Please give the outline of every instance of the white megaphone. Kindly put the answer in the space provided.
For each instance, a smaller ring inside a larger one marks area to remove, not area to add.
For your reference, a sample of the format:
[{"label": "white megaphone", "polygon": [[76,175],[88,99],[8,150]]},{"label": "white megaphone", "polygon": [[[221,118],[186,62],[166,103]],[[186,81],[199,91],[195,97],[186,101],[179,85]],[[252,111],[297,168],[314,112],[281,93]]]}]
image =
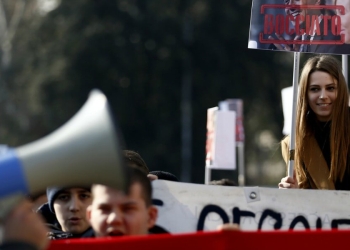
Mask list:
[{"label": "white megaphone", "polygon": [[123,190],[127,188],[128,180],[127,175],[128,170],[125,166],[124,161],[121,155],[121,139],[118,135],[118,131],[113,120],[106,97],[99,90],[93,90],[84,106],[80,109],[76,115],[60,128],[49,135],[36,141],[14,149],[10,149],[0,156],[0,218],[2,218],[19,198],[29,194],[36,194],[45,191],[46,187],[51,186],[84,186],[99,183]]}]

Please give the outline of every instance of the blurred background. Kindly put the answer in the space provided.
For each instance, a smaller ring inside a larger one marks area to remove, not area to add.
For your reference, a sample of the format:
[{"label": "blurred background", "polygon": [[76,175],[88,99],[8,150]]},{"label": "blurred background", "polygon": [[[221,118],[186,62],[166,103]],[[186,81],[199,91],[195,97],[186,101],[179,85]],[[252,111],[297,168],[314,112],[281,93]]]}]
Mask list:
[{"label": "blurred background", "polygon": [[[139,152],[151,170],[162,170],[171,172],[185,182],[204,183],[207,109],[218,105],[219,101],[229,98],[242,99],[244,104],[245,154],[245,171],[246,185],[275,186],[286,172],[281,156],[279,142],[282,138],[283,119],[280,89],[292,85],[293,53],[256,50],[248,49],[249,30],[252,0],[89,0],[0,0],[0,143],[15,147],[43,137],[56,129],[72,117],[85,102],[91,89],[99,87],[107,96],[125,140],[126,148]],[[213,179],[226,178],[235,179],[237,175],[231,171],[213,171]],[[305,61],[309,55],[302,55],[301,64]]]}]

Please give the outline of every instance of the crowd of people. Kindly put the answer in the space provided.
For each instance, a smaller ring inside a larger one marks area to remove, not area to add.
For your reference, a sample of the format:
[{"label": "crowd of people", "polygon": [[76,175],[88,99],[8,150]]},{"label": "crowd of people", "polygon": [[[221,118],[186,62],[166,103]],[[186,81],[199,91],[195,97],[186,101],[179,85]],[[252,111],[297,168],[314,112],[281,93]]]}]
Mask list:
[{"label": "crowd of people", "polygon": [[[124,160],[130,171],[130,183],[127,193],[101,184],[95,184],[88,186],[47,187],[46,193],[26,199],[15,207],[4,223],[4,229],[3,242],[0,246],[0,250],[11,249],[36,250],[46,249],[50,240],[77,238],[106,237],[168,233],[166,230],[156,225],[158,210],[156,206],[152,204],[152,188],[151,181],[158,179],[173,181],[179,181],[175,175],[164,171],[150,171],[142,158],[137,152],[129,150],[123,150]],[[237,230],[237,225],[226,225],[219,228],[219,230]],[[218,182],[212,185],[233,185],[234,183],[226,179],[222,183]]]},{"label": "crowd of people", "polygon": [[[13,249],[33,250],[46,249],[50,240],[73,238],[112,237],[134,235],[145,235],[157,233],[169,233],[157,225],[158,209],[152,203],[152,188],[151,181],[158,179],[173,181],[180,181],[173,174],[162,171],[150,171],[145,162],[139,154],[130,150],[124,150],[123,155],[125,163],[131,172],[128,192],[124,192],[105,185],[95,184],[88,186],[77,186],[47,187],[46,193],[30,199],[36,199],[36,206],[28,198],[17,204],[3,222],[4,230],[0,250]],[[348,87],[339,62],[335,57],[327,55],[318,55],[310,58],[303,67],[299,83],[299,90],[297,112],[295,150],[289,148],[290,136],[282,140],[282,154],[286,162],[290,160],[295,160],[293,175],[284,177],[278,185],[282,189],[292,188],[350,190],[350,164],[349,160],[350,142],[350,116]],[[234,182],[224,179],[209,184],[235,186]],[[220,229],[237,230],[238,225],[223,225]]]}]

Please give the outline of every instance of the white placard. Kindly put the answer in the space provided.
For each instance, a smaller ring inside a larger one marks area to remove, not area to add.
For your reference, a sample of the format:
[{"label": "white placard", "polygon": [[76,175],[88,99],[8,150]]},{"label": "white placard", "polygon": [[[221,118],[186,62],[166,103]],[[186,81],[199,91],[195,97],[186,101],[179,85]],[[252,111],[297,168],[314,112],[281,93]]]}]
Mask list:
[{"label": "white placard", "polygon": [[350,192],[346,191],[314,190],[282,190],[275,188],[245,187],[233,187],[182,183],[158,180],[152,182],[154,190],[154,199],[159,210],[157,225],[162,227],[172,233],[183,233],[194,232],[198,230],[215,230],[217,226],[223,223],[223,219],[232,222],[238,222],[242,230],[248,231],[267,230],[287,230],[291,228],[297,230],[303,230],[308,227],[312,230],[320,229],[327,230],[334,228],[350,228]]},{"label": "white placard", "polygon": [[236,168],[236,112],[229,110],[217,110],[217,108],[208,109],[207,128],[206,161],[206,167],[214,169],[220,169],[235,170]]},{"label": "white placard", "polygon": [[284,124],[283,131],[282,131],[284,135],[290,135],[291,133],[292,116],[293,104],[293,86],[282,89],[281,93],[282,95],[282,101],[284,120]]},{"label": "white placard", "polygon": [[218,110],[216,116],[215,143],[215,147],[214,164],[208,167],[215,169],[219,169],[236,170],[236,155],[235,157],[236,148],[235,150],[236,142],[235,135],[236,115],[234,111],[224,111]]}]

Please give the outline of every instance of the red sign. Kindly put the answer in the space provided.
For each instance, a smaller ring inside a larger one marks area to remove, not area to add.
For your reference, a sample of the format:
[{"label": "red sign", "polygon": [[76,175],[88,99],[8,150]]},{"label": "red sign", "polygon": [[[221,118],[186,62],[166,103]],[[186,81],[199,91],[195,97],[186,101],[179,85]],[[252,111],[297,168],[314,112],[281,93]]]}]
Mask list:
[{"label": "red sign", "polygon": [[308,1],[308,5],[302,4],[305,1],[297,1],[285,0],[283,5],[283,0],[253,0],[248,48],[296,52],[304,52],[322,54],[350,54],[350,18],[348,18],[350,10],[350,1],[344,1],[337,3],[342,5],[334,5],[334,1]]},{"label": "red sign", "polygon": [[[310,10],[314,9],[321,10],[329,10],[338,11],[343,14],[346,12],[344,6],[330,5],[326,6],[314,5],[316,6],[304,5],[285,5],[265,4],[261,6],[261,14],[264,14],[264,31],[260,33],[259,39],[261,43],[298,44],[344,44],[345,38],[344,34],[340,35],[341,27],[341,20],[339,15],[298,15],[288,14],[284,15],[280,14],[275,15],[273,14],[265,14],[266,10],[271,9],[287,9],[300,12],[305,9]],[[304,34],[309,34],[313,33],[318,36],[324,35],[327,36],[329,31],[337,39],[331,40],[322,40],[318,39],[308,40],[292,40],[268,39],[264,39],[264,35],[271,35],[275,33],[278,35],[285,35],[283,34],[291,35],[295,34],[300,36]],[[301,27],[300,23],[305,23],[304,27]],[[294,22],[295,24],[295,28],[290,24]],[[321,22],[325,24],[321,26]]]},{"label": "red sign", "polygon": [[175,235],[155,235],[135,237],[126,237],[104,238],[60,240],[52,241],[49,250],[67,250],[124,249],[163,250],[192,250],[196,249],[207,250],[252,249],[290,250],[301,249],[330,249],[343,248],[346,244],[350,236],[350,231],[304,231],[300,232],[296,231],[286,232],[252,232],[228,231],[226,232],[212,232]]}]

